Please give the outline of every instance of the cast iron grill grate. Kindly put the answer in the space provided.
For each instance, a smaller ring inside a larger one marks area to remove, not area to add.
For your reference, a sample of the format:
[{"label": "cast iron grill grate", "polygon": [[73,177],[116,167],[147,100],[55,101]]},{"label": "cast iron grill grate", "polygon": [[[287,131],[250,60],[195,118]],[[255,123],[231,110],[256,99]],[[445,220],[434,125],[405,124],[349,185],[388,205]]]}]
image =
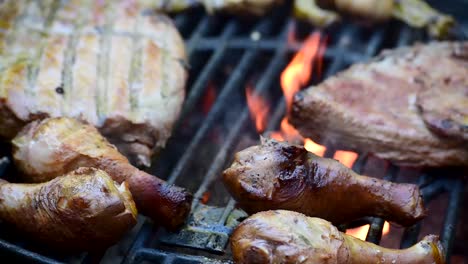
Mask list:
[{"label": "cast iron grill grate", "polygon": [[[258,142],[258,136],[252,124],[245,101],[245,88],[249,86],[269,100],[273,106],[267,130],[276,130],[284,114],[286,106],[281,94],[279,77],[294,53],[301,47],[301,41],[315,29],[298,23],[288,16],[288,10],[275,10],[271,16],[256,20],[240,20],[221,16],[207,17],[201,9],[192,12],[175,16],[175,23],[186,40],[190,74],[182,116],[168,145],[150,170],[170,182],[185,187],[195,194],[191,217],[186,226],[177,233],[169,233],[156,227],[148,220],[140,217],[138,226],[117,245],[104,252],[96,253],[86,253],[72,256],[50,251],[21,238],[0,225],[0,252],[23,262],[50,263],[72,262],[79,263],[93,263],[100,260],[104,263],[230,263],[230,253],[227,245],[230,232],[247,215],[235,207],[235,203],[223,187],[219,177],[223,169],[228,166],[235,152]],[[320,33],[330,38],[324,57],[325,76],[312,78],[313,84],[353,63],[367,60],[384,48],[390,48],[428,40],[424,34],[395,21],[375,28],[368,28],[345,24]],[[413,181],[421,186],[425,203],[439,198],[444,192],[448,194],[443,226],[433,233],[439,233],[447,251],[451,253],[464,185],[458,171],[437,171],[422,174]],[[380,243],[384,220],[376,218],[365,218],[359,224],[367,223],[371,226],[366,239],[374,243]],[[417,242],[421,228],[421,223],[404,230],[400,244],[403,249]],[[399,168],[390,165],[382,167],[384,178],[393,181],[400,181]],[[362,173],[370,158],[362,152],[352,169]],[[0,175],[10,168],[7,157],[0,160]],[[331,158],[336,151],[330,145],[325,155]],[[295,42],[288,41],[294,32]]]}]

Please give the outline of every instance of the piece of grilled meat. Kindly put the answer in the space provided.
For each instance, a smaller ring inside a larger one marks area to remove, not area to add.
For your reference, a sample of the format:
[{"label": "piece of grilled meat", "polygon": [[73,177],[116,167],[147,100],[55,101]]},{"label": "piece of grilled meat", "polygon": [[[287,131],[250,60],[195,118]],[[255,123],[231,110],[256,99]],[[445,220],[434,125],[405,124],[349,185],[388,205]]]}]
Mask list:
[{"label": "piece of grilled meat", "polygon": [[[467,76],[462,74],[467,74],[468,63],[465,68],[454,68],[453,75],[443,80],[437,80],[426,89],[417,94],[416,105],[419,110],[420,114],[426,125],[433,133],[443,137],[458,140],[468,148],[468,80]],[[466,60],[468,62],[468,49],[464,49]]]},{"label": "piece of grilled meat", "polygon": [[258,264],[277,263],[292,264],[296,263],[309,264],[324,264],[328,263],[341,264],[373,264],[377,263],[384,264],[445,264],[444,250],[437,236],[431,235],[424,237],[420,242],[409,248],[401,250],[388,249],[361,240],[340,232],[330,223],[319,218],[312,218],[296,212],[279,210],[258,213],[248,218],[239,225],[231,236],[231,246],[235,264]]},{"label": "piece of grilled meat", "polygon": [[207,12],[212,13],[221,11],[231,13],[257,15],[264,15],[272,6],[283,2],[283,0],[210,0],[143,0],[147,6],[152,6],[159,10],[162,10],[166,12],[179,12],[195,6],[201,5],[205,8]]},{"label": "piece of grilled meat", "polygon": [[250,147],[236,154],[234,162],[223,174],[225,186],[240,205],[244,209],[249,213],[254,213],[267,210],[283,209],[300,212],[310,216],[323,218],[337,224],[348,222],[366,216],[378,216],[405,226],[410,226],[425,216],[425,211],[419,189],[416,185],[395,183],[359,175],[335,160],[320,157],[309,152],[302,147],[272,140],[264,140],[261,145]]},{"label": "piece of grilled meat", "polygon": [[161,14],[142,12],[137,2],[124,0],[110,1],[77,0],[61,1],[56,0],[26,1],[7,0],[0,2],[1,27],[0,34],[0,137],[11,139],[26,123],[39,118],[64,116],[77,118],[94,125],[133,162],[143,165],[149,165],[151,156],[155,148],[162,147],[170,135],[173,124],[179,114],[183,100],[186,75],[184,64],[186,57],[183,41],[169,18]]},{"label": "piece of grilled meat", "polygon": [[441,13],[434,9],[423,0],[294,0],[294,9],[296,16],[309,22],[316,26],[326,26],[340,20],[342,14],[374,22],[385,21],[394,17],[416,28],[426,28],[429,34],[435,37],[443,38],[448,36],[455,23],[453,17]]},{"label": "piece of grilled meat", "polygon": [[182,188],[168,184],[157,177],[140,170],[131,165],[126,158],[97,131],[93,126],[81,123],[75,119],[61,117],[63,118],[50,118],[32,122],[25,127],[13,140],[13,154],[16,166],[25,174],[24,179],[29,182],[43,182],[83,166],[97,168],[105,171],[118,183],[126,181],[132,194],[138,209],[141,213],[151,218],[156,222],[172,230],[183,224],[190,210],[192,195]]},{"label": "piece of grilled meat", "polygon": [[[434,9],[423,0],[294,0],[294,12],[295,16],[312,24],[319,27],[327,26],[341,20],[342,15],[350,16],[363,20],[373,22],[385,21],[394,17],[416,28],[426,28],[431,35],[442,38],[448,36],[455,23],[454,19],[450,15],[443,14]],[[288,1],[276,0],[140,0],[146,3],[147,6],[168,12],[178,12],[195,6],[202,5],[210,13],[221,11],[241,15],[263,15],[274,6]]]},{"label": "piece of grilled meat", "polygon": [[89,168],[80,168],[76,170],[47,182],[38,184],[25,184],[9,183],[0,179],[0,219],[16,227],[36,240],[58,248],[75,251],[88,250],[94,250],[108,246],[114,243],[136,223],[137,212],[126,182],[118,186],[105,171]]},{"label": "piece of grilled meat", "polygon": [[381,158],[389,160],[399,165],[417,167],[464,166],[468,165],[468,146],[459,141],[466,136],[466,126],[468,117],[466,110],[468,94],[468,42],[436,42],[429,44],[412,46],[384,52],[368,63],[357,64],[317,85],[296,94],[289,119],[302,135],[322,144],[329,143],[340,149],[348,149],[370,152]]}]

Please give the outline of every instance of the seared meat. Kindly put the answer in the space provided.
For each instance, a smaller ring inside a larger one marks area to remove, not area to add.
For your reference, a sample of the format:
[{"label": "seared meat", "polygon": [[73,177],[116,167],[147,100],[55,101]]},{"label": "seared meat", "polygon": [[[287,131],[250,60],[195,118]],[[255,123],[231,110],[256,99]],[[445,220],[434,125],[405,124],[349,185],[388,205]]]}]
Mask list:
[{"label": "seared meat", "polygon": [[[463,68],[454,68],[452,75],[446,79],[433,83],[425,90],[418,92],[416,104],[427,127],[434,133],[443,137],[457,139],[468,148],[468,79],[466,75],[468,65]],[[468,60],[468,49],[465,49],[466,55]]]},{"label": "seared meat", "polygon": [[[421,28],[426,28],[430,34],[436,37],[446,37],[454,24],[454,20],[451,16],[443,14],[434,9],[423,0],[294,0],[294,14],[299,18],[307,21],[316,26],[320,27],[327,26],[340,20],[342,14],[370,21],[383,21],[388,20],[393,17],[397,18],[414,27]],[[276,0],[141,0],[151,7],[168,12],[178,12],[202,4],[209,13],[220,11],[225,11],[242,15],[248,14],[263,15],[273,6],[288,1]]]},{"label": "seared meat", "polygon": [[387,249],[358,239],[340,232],[327,221],[317,218],[312,218],[296,212],[278,210],[258,213],[250,217],[238,226],[231,237],[231,246],[235,263],[250,264],[278,263],[291,264],[297,263],[308,264],[325,264],[329,263],[340,264],[373,264],[377,263],[384,264],[445,264],[444,250],[437,236],[431,235],[424,237],[422,241],[407,249],[401,250]]},{"label": "seared meat", "polygon": [[43,182],[51,179],[80,167],[93,167],[106,171],[117,183],[127,182],[138,209],[141,213],[150,217],[157,223],[161,224],[170,229],[176,228],[184,222],[190,210],[192,196],[184,189],[170,185],[155,176],[151,175],[132,166],[124,156],[112,145],[92,126],[81,123],[71,118],[50,118],[39,121],[35,121],[26,126],[13,140],[14,157],[17,167],[25,174],[24,179],[29,182]]},{"label": "seared meat", "polygon": [[[296,94],[289,121],[299,130],[302,135],[322,144],[330,143],[341,149],[347,149],[370,152],[381,158],[389,160],[399,165],[410,166],[468,166],[468,149],[466,144],[460,144],[460,139],[465,135],[468,76],[468,42],[441,42],[424,45],[417,45],[385,52],[369,63],[357,64],[315,86]],[[424,121],[429,124],[430,130]]]},{"label": "seared meat", "polygon": [[170,134],[173,123],[179,114],[184,95],[186,72],[183,66],[185,55],[183,41],[170,19],[163,15],[142,12],[136,1],[81,1],[77,0],[63,1],[46,0],[38,1],[0,1],[1,17],[0,54],[0,137],[13,138],[21,127],[33,119],[64,116],[77,118],[95,126],[133,162],[149,166],[151,155],[155,148],[163,146]]},{"label": "seared meat", "polygon": [[104,248],[115,242],[136,223],[136,209],[126,183],[118,185],[103,171],[90,168],[80,168],[65,175],[41,184],[13,184],[0,179],[0,219],[14,226],[39,241],[58,248],[76,251],[85,250],[95,250],[99,248]]},{"label": "seared meat", "polygon": [[282,209],[300,212],[310,216],[320,217],[337,224],[348,222],[366,216],[378,216],[405,226],[410,226],[425,216],[425,211],[418,186],[411,184],[399,184],[359,175],[335,160],[322,158],[307,151],[301,146],[290,145],[286,143],[268,140],[261,145],[248,148],[236,154],[234,162],[223,174],[225,186],[240,205],[244,209],[249,213],[254,213],[267,210]]},{"label": "seared meat", "polygon": [[384,21],[394,17],[414,27],[421,28],[426,28],[431,35],[437,37],[446,37],[454,24],[454,20],[451,16],[443,14],[434,9],[423,0],[329,0],[294,0],[294,9],[295,13],[298,17],[308,21],[317,26],[326,26],[339,20],[341,15],[330,10],[338,11],[339,13],[371,21]]},{"label": "seared meat", "polygon": [[284,2],[281,0],[211,0],[142,0],[149,6],[154,5],[154,1],[156,9],[163,10],[167,12],[178,12],[197,5],[203,5],[206,10],[210,13],[213,13],[218,11],[222,11],[241,14],[244,13],[256,15],[262,15],[266,13],[270,8],[276,4]]}]

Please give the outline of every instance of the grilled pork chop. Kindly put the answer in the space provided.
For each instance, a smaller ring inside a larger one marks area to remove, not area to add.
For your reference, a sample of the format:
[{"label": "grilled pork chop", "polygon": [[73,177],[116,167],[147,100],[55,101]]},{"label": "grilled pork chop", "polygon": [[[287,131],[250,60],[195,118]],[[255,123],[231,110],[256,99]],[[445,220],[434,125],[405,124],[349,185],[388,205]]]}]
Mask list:
[{"label": "grilled pork chop", "polygon": [[169,18],[163,15],[142,12],[136,1],[84,1],[74,0],[10,1],[0,1],[0,13],[2,21],[0,28],[0,136],[10,139],[27,123],[37,118],[67,116],[91,123],[135,163],[149,165],[151,155],[155,149],[164,145],[179,114],[184,95],[186,72],[183,66],[185,55],[183,41]]},{"label": "grilled pork chop", "polygon": [[[382,158],[390,160],[396,164],[410,166],[468,166],[468,145],[460,142],[466,135],[467,106],[468,68],[468,42],[441,42],[424,45],[417,45],[385,52],[368,63],[355,65],[318,85],[298,93],[295,97],[290,118],[291,122],[303,135],[323,144],[330,143],[340,148],[370,152]],[[450,127],[441,126],[442,133],[433,133],[438,123],[447,123],[443,120],[450,120]],[[458,129],[451,129],[452,125]]]}]

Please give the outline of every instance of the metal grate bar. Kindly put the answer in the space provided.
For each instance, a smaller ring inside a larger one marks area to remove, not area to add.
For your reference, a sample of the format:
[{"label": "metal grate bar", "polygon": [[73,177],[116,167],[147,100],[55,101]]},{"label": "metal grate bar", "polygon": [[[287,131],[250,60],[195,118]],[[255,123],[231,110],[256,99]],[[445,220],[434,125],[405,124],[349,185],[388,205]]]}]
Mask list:
[{"label": "metal grate bar", "polygon": [[194,48],[196,45],[200,40],[200,39],[206,32],[209,28],[211,23],[210,23],[212,19],[211,17],[205,16],[201,22],[198,25],[187,42],[186,47],[186,51],[188,55],[189,59],[192,54],[193,54]]},{"label": "metal grate bar", "polygon": [[[220,37],[215,53],[211,57],[198,78],[190,90],[190,92],[184,104],[182,112],[181,117],[184,117],[191,111],[192,111],[198,100],[203,93],[206,87],[208,82],[215,72],[221,63],[225,55],[227,48],[227,42],[230,37],[236,32],[237,27],[237,23],[232,22],[227,25],[225,30]],[[183,121],[183,118],[179,119]]]},{"label": "metal grate bar", "polygon": [[[233,146],[237,139],[241,134],[241,129],[246,125],[249,120],[249,110],[245,106],[240,116],[231,129],[215,159],[198,190],[194,196],[194,203],[192,207],[193,208],[197,205],[199,200],[213,179],[218,175],[228,158],[229,151]],[[285,60],[285,50],[283,44],[277,48],[277,51],[267,70],[262,74],[262,78],[256,86],[254,91],[259,94],[260,94],[269,89],[275,79],[270,76],[277,76],[281,69]],[[289,27],[289,23],[282,31],[280,39],[285,39]]]},{"label": "metal grate bar", "polygon": [[[238,86],[243,78],[245,78],[247,72],[253,65],[254,60],[258,54],[258,49],[250,50],[245,53],[220,94],[205,120],[190,143],[183,155],[179,160],[168,179],[169,184],[175,182],[183,173],[189,162],[196,151],[196,149],[209,129],[220,114],[225,105],[227,105],[229,101],[229,96]],[[263,32],[264,31],[269,31],[271,26],[272,20],[268,20],[263,22],[257,27],[257,31]]]},{"label": "metal grate bar", "polygon": [[[462,198],[463,192],[463,180],[460,178],[456,178],[446,181],[446,191],[450,193],[448,207],[446,211],[446,215],[444,223],[444,227],[442,231],[441,236],[442,243],[446,251],[450,253],[452,249],[455,237],[456,227],[459,217]],[[447,260],[449,262],[449,254],[446,254]],[[459,174],[455,176],[460,176]]]},{"label": "metal grate bar", "polygon": [[[384,222],[384,220],[380,218],[373,218],[373,220],[370,225],[369,231],[366,237],[366,241],[371,242],[375,244],[379,244],[381,239]],[[384,177],[385,180],[390,181],[395,181],[399,170],[398,168],[392,165],[390,165],[385,176]]]},{"label": "metal grate bar", "polygon": [[35,263],[46,264],[56,264],[63,263],[58,261],[57,261],[39,254],[30,251],[23,248],[19,246],[14,245],[6,241],[0,239],[0,252],[8,252],[9,254],[13,254],[17,257],[19,257],[24,260],[27,261]]}]

